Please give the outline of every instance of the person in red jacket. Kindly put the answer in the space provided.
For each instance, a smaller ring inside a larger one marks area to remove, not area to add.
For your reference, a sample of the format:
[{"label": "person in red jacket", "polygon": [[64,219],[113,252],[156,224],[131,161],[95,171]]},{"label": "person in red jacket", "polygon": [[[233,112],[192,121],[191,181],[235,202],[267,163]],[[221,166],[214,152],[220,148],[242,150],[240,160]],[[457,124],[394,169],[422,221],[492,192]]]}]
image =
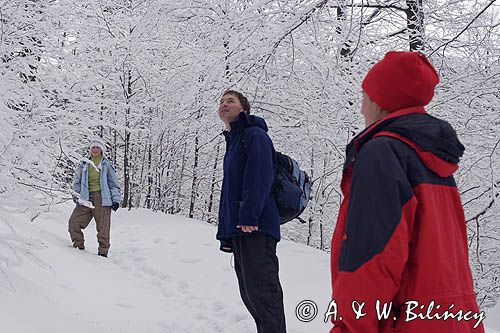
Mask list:
[{"label": "person in red jacket", "polygon": [[466,225],[460,197],[453,175],[464,149],[450,123],[427,114],[423,107],[430,102],[440,77],[425,56],[417,52],[401,52],[391,51],[368,72],[362,84],[363,96],[361,111],[365,119],[366,128],[347,145],[341,187],[344,196],[332,240],[331,257],[333,312],[331,333],[403,332],[408,333],[451,333],[484,332],[482,321],[485,315],[478,309],[469,262]]}]

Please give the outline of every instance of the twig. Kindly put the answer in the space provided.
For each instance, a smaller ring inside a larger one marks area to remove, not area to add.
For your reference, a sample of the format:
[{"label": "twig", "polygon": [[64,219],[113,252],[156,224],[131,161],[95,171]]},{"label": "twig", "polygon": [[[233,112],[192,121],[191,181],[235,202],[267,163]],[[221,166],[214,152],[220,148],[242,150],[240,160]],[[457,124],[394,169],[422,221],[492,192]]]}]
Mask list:
[{"label": "twig", "polygon": [[473,22],[489,8],[496,0],[493,0],[484,8],[464,27],[460,33],[450,40],[436,48],[436,49],[429,54],[429,58],[431,56],[440,49],[440,48],[445,47],[454,41],[471,26]]},{"label": "twig", "polygon": [[482,211],[466,221],[467,223],[471,221],[476,219],[476,220],[483,215],[485,215],[493,205],[495,201],[496,198],[500,196],[500,192],[495,194],[490,202]]}]

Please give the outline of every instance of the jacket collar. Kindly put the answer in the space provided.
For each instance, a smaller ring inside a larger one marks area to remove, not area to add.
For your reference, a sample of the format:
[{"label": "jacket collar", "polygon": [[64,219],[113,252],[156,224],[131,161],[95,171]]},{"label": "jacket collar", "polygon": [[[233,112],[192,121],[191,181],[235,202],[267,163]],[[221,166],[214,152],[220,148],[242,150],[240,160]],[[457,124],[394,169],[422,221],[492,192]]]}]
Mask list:
[{"label": "jacket collar", "polygon": [[423,107],[411,107],[413,108],[402,109],[390,114],[367,128],[357,135],[348,145],[346,149],[346,161],[344,165],[344,169],[349,168],[354,163],[357,154],[364,144],[373,138],[379,136],[387,136],[400,140],[412,148],[426,166],[441,177],[446,177],[452,175],[458,168],[458,162],[465,149],[458,139],[455,130],[445,121],[431,116],[426,113]]}]

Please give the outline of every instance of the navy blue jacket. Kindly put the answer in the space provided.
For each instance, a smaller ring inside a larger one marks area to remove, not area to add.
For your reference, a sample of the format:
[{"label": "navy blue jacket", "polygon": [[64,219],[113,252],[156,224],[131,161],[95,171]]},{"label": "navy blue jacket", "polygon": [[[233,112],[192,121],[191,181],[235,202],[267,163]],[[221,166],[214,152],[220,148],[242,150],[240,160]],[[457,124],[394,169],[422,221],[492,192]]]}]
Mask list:
[{"label": "navy blue jacket", "polygon": [[258,226],[258,230],[269,235],[278,241],[280,240],[280,224],[279,213],[274,198],[271,194],[275,173],[275,151],[271,140],[267,134],[268,128],[264,119],[241,112],[237,120],[231,123],[231,131],[223,131],[226,141],[226,153],[224,157],[223,178],[219,210],[219,222],[216,238],[221,241],[221,251],[231,252],[222,248],[224,247],[231,248],[231,238],[235,236],[246,234],[235,226]]}]

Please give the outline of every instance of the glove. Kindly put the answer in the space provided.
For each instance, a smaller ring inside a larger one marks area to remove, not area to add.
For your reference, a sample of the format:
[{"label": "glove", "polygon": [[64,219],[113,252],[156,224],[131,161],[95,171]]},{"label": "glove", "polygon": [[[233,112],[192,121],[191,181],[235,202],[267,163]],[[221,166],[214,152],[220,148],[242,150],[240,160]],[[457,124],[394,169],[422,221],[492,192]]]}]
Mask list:
[{"label": "glove", "polygon": [[112,205],[112,209],[113,211],[117,211],[117,210],[119,207],[119,203],[115,202],[113,202]]},{"label": "glove", "polygon": [[73,194],[72,199],[74,202],[74,203],[78,205],[78,200],[80,199],[76,196],[74,195]]}]

